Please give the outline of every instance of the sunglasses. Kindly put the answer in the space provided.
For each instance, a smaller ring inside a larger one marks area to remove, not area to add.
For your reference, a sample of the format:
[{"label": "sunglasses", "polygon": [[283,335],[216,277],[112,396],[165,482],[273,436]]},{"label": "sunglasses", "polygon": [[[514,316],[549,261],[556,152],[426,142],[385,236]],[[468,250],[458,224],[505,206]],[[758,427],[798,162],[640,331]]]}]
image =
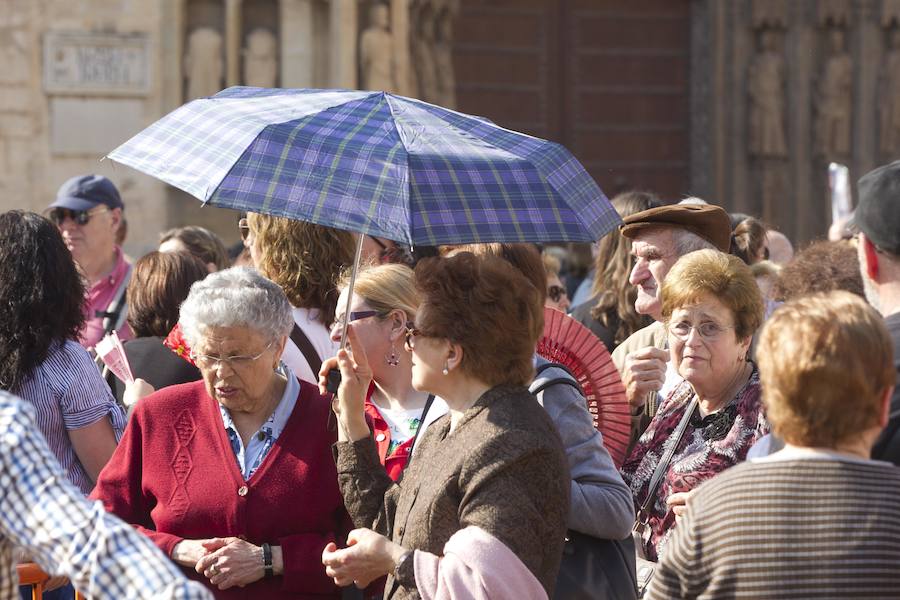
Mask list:
[{"label": "sunglasses", "polygon": [[108,207],[103,206],[88,210],[72,210],[64,208],[55,208],[49,211],[47,217],[55,226],[60,226],[64,223],[66,219],[70,219],[76,224],[80,226],[84,226],[90,221],[92,217],[109,211]]},{"label": "sunglasses", "polygon": [[549,298],[554,302],[559,302],[563,296],[567,296],[567,292],[565,288],[557,285],[549,286],[547,293]]}]

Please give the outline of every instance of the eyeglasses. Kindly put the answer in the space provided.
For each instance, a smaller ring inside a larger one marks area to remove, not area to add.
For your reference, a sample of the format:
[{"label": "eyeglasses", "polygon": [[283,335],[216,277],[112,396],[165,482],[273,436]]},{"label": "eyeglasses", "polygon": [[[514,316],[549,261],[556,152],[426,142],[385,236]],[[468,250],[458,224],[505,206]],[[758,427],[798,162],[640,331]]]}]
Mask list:
[{"label": "eyeglasses", "polygon": [[413,322],[407,322],[406,326],[405,341],[404,346],[406,350],[410,352],[414,349],[415,343],[415,337],[424,335],[419,329],[415,328]]},{"label": "eyeglasses", "polygon": [[249,224],[247,218],[239,218],[238,225],[242,241],[246,242],[250,235],[250,229]]},{"label": "eyeglasses", "polygon": [[76,224],[80,226],[84,226],[90,221],[92,217],[109,211],[108,207],[102,206],[87,210],[72,210],[64,208],[55,208],[49,211],[47,218],[55,225],[59,227],[64,223],[67,218],[72,220]]},{"label": "eyeglasses", "polygon": [[273,346],[274,342],[270,342],[261,352],[255,355],[250,355],[222,357],[201,354],[191,351],[190,356],[197,366],[202,369],[215,369],[221,364],[226,364],[230,367],[235,370],[246,367],[260,358]]},{"label": "eyeglasses", "polygon": [[565,288],[557,285],[549,286],[547,293],[549,298],[554,302],[559,302],[563,296],[567,296],[567,292]]},{"label": "eyeglasses", "polygon": [[687,341],[690,336],[692,330],[696,330],[703,341],[712,341],[725,331],[734,328],[733,326],[723,326],[711,321],[703,322],[696,326],[689,322],[684,321],[670,324],[669,329],[670,333],[680,340]]}]

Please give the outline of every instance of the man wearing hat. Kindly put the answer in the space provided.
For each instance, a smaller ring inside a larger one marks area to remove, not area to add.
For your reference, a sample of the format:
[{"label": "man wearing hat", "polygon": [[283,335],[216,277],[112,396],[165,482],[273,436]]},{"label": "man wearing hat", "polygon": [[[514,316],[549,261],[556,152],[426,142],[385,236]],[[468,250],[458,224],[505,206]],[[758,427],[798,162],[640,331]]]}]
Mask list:
[{"label": "man wearing hat", "polygon": [[632,334],[613,351],[612,357],[622,377],[628,400],[632,408],[632,440],[636,439],[647,425],[656,411],[658,398],[663,398],[682,378],[670,364],[665,327],[661,321],[661,288],[665,276],[680,257],[694,251],[711,248],[729,253],[731,240],[730,217],[721,207],[707,204],[679,204],[659,207],[636,213],[625,218],[621,233],[632,240],[632,254],[636,261],[628,281],[637,288],[635,308],[638,313],[651,316],[656,322]]},{"label": "man wearing hat", "polygon": [[897,373],[897,385],[894,389],[889,410],[889,421],[872,448],[872,458],[891,462],[900,466],[900,160],[877,168],[862,177],[858,183],[858,205],[852,218],[851,227],[858,231],[859,237],[857,247],[859,263],[866,297],[870,304],[883,315],[894,346],[894,362]]},{"label": "man wearing hat", "polygon": [[58,228],[76,263],[87,281],[86,322],[78,340],[86,348],[91,349],[109,332],[117,330],[121,339],[133,337],[125,321],[127,310],[125,302],[125,289],[130,278],[131,266],[126,260],[121,249],[116,243],[116,236],[123,219],[123,204],[118,190],[110,180],[100,175],[80,175],[67,180],[59,189],[56,200],[48,207],[45,214]]}]

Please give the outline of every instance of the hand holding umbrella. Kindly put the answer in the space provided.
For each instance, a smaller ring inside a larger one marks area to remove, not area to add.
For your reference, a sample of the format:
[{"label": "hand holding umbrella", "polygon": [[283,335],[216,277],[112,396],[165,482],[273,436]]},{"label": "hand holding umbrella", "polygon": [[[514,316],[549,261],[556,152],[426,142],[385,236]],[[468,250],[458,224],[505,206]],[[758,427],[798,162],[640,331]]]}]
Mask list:
[{"label": "hand holding umbrella", "polygon": [[340,384],[332,400],[332,410],[338,418],[339,428],[339,440],[344,441],[355,441],[369,436],[370,432],[364,413],[365,398],[372,380],[373,374],[364,350],[352,325],[348,324],[344,330],[348,342],[347,346],[339,350],[337,356],[324,361],[319,373],[319,387],[322,394],[326,394],[329,381],[329,371],[339,369],[341,376]]}]

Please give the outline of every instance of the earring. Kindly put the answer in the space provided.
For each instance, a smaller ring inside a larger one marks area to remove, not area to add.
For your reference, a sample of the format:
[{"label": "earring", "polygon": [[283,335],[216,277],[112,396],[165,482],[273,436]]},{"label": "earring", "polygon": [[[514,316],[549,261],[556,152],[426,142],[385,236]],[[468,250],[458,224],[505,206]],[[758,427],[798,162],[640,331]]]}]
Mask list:
[{"label": "earring", "polygon": [[447,362],[446,361],[444,367],[442,370],[442,374],[444,375],[448,375],[449,373],[449,367]]},{"label": "earring", "polygon": [[391,350],[391,354],[386,357],[386,363],[391,366],[395,367],[399,365],[399,358],[396,353],[396,350],[392,342]]}]

